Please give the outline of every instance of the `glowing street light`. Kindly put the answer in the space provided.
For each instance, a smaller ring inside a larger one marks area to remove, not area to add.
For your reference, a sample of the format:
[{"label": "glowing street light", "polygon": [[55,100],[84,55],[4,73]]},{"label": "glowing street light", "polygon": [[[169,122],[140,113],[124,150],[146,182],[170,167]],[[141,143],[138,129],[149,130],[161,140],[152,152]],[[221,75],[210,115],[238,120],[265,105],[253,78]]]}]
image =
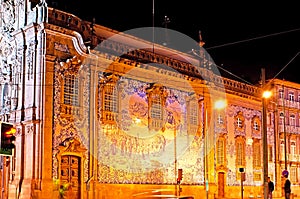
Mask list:
[{"label": "glowing street light", "polygon": [[[268,90],[264,90],[262,94],[262,132],[263,158],[263,176],[264,194],[264,199],[267,199],[268,197],[268,152],[267,133],[267,123],[266,104],[267,99],[268,99],[272,96],[272,92]],[[265,89],[265,71],[263,67],[262,72],[262,89]]]},{"label": "glowing street light", "polygon": [[227,105],[227,101],[222,99],[218,100],[214,103],[214,109],[220,110],[225,108]]},{"label": "glowing street light", "polygon": [[262,97],[266,99],[270,98],[272,96],[272,92],[268,90],[266,90],[265,92],[264,90]]}]

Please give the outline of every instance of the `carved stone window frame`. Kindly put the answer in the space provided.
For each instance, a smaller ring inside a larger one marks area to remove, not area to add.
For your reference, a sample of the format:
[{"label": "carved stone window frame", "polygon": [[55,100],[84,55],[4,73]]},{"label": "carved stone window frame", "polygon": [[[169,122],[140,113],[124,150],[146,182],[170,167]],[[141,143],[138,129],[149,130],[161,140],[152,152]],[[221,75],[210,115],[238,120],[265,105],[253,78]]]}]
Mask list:
[{"label": "carved stone window frame", "polygon": [[[150,86],[146,91],[146,92],[148,99],[148,126],[149,130],[153,130],[157,131],[163,129],[164,125],[165,112],[165,108],[167,96],[167,93],[165,87],[160,84],[153,83],[155,84],[151,84]],[[155,110],[154,109],[153,107],[154,103],[154,97],[159,97],[159,103],[160,101],[159,107],[157,106],[155,106]],[[152,115],[153,111],[161,111],[160,112],[160,117],[158,118],[153,118]]]},{"label": "carved stone window frame", "polygon": [[235,140],[236,156],[236,167],[237,169],[242,167],[245,168],[246,164],[246,144],[245,137],[241,136],[236,136]]},{"label": "carved stone window frame", "polygon": [[258,116],[254,116],[251,121],[252,133],[256,135],[259,135],[261,132],[260,133],[261,129],[261,121],[259,117]]},{"label": "carved stone window frame", "polygon": [[256,170],[258,170],[262,168],[262,165],[261,161],[262,155],[261,150],[262,152],[261,145],[261,140],[259,139],[254,138],[253,141],[252,145],[253,155],[253,168]]},{"label": "carved stone window frame", "polygon": [[[118,81],[120,78],[117,74],[109,73],[105,73],[100,75],[99,80],[98,90],[100,102],[99,103],[99,108],[98,106],[100,120],[103,124],[107,124],[116,125],[118,121],[119,116],[120,104],[120,95]],[[108,110],[106,107],[107,107],[106,103],[109,103],[108,106],[111,106]],[[108,102],[109,101],[107,100],[113,100],[110,102]],[[106,94],[106,91],[110,91],[108,92]],[[110,94],[111,89],[112,93]]]},{"label": "carved stone window frame", "polygon": [[[83,72],[85,70],[81,70],[85,67],[77,57],[76,56],[72,58],[58,64],[56,64],[56,71],[60,84],[60,113],[61,117],[66,118],[72,119],[74,116],[77,117],[81,118],[83,114],[83,109],[82,109],[84,101],[84,89],[86,78],[87,73]],[[65,92],[64,94],[65,86],[65,80],[67,76],[71,76],[75,77],[76,81],[78,81],[78,100],[78,104],[74,105],[73,103],[69,104],[65,104],[64,102]]]},{"label": "carved stone window frame", "polygon": [[243,112],[239,111],[234,118],[234,125],[237,131],[243,132],[245,127],[245,119],[243,115]]},{"label": "carved stone window frame", "polygon": [[193,134],[197,133],[199,136],[201,132],[200,123],[201,125],[200,118],[200,110],[201,102],[199,102],[196,95],[191,95],[186,98],[187,106],[187,120],[188,134]]}]

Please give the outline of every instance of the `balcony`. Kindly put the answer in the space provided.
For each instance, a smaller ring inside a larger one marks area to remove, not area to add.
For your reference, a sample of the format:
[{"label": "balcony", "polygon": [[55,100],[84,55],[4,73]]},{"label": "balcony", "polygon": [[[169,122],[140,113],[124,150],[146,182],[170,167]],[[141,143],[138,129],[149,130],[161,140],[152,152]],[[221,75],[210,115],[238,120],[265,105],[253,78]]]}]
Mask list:
[{"label": "balcony", "polygon": [[[278,127],[278,132],[280,133],[286,131],[284,132],[295,134],[299,134],[300,132],[300,127],[292,125],[287,125],[279,124]],[[284,129],[285,127],[285,131]]]},{"label": "balcony", "polygon": [[297,154],[288,154],[288,160],[294,162],[298,162],[299,160],[299,155]]}]

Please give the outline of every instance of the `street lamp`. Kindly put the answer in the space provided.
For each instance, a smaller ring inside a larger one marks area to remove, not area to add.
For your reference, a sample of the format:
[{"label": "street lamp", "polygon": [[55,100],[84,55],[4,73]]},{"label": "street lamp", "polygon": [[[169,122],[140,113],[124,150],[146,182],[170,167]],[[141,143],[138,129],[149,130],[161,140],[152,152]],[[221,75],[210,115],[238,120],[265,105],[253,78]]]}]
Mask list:
[{"label": "street lamp", "polygon": [[[266,109],[267,102],[266,104],[267,99],[271,97],[272,93],[272,92],[267,90],[263,90],[262,97],[262,132],[263,158],[263,176],[264,194],[264,199],[267,199],[268,197],[268,151],[267,132],[267,118]],[[262,89],[265,89],[265,70],[266,69],[262,68]]]}]

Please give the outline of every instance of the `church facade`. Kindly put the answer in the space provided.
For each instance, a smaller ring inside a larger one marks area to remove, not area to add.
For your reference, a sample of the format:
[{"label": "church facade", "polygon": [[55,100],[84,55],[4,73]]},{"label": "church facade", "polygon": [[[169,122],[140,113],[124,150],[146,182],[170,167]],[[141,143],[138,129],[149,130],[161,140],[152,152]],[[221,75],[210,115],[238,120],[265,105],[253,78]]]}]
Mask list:
[{"label": "church facade", "polygon": [[[25,1],[1,1],[0,46],[0,89],[1,121],[14,124],[16,128],[15,150],[11,156],[1,156],[1,198],[61,198],[66,196],[78,199],[91,198],[138,198],[171,195],[199,198],[237,198],[242,194],[246,197],[262,197],[264,186],[264,168],[267,162],[268,174],[276,185],[274,196],[282,197],[282,170],[289,170],[292,185],[292,192],[297,196],[300,179],[299,139],[300,125],[300,84],[276,79],[266,83],[273,90],[273,96],[265,103],[266,115],[262,111],[262,87],[252,85],[222,77],[210,57],[202,46],[198,45],[195,51],[197,56],[189,54],[125,33],[121,33],[91,22],[84,21],[70,13],[51,8],[43,1]],[[267,160],[265,158],[263,143],[264,135],[267,140]],[[214,107],[219,100],[226,103],[225,107],[220,108]],[[241,194],[241,183],[245,187]]]}]

